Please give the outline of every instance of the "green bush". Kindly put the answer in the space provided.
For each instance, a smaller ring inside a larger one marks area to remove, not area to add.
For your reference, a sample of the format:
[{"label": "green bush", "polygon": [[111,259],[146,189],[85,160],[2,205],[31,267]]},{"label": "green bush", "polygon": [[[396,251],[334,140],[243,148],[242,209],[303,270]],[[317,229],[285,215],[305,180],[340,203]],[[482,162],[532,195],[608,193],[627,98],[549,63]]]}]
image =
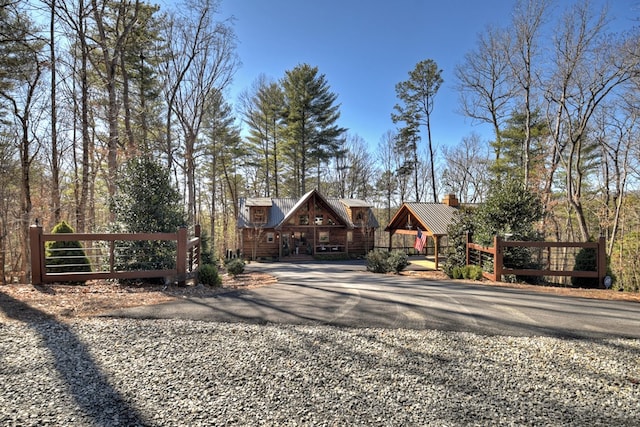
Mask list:
[{"label": "green bush", "polygon": [[480,266],[472,265],[464,266],[459,266],[453,267],[449,276],[453,279],[481,280],[483,277],[482,275],[483,271]]},{"label": "green bush", "polygon": [[[81,243],[78,241],[51,241],[46,243],[46,269],[47,273],[89,272],[91,271],[91,267],[90,262],[86,255]],[[74,233],[73,229],[67,222],[62,221],[53,228],[52,234],[69,233]]]},{"label": "green bush", "polygon": [[457,280],[462,278],[463,276],[463,271],[464,267],[458,266],[456,266],[451,268],[450,273],[451,274],[447,273],[452,279],[456,279]]},{"label": "green bush", "polygon": [[244,271],[245,266],[245,262],[241,259],[239,258],[235,258],[237,259],[233,259],[226,263],[226,269],[228,273],[234,275],[232,276],[236,276],[243,273]]},{"label": "green bush", "polygon": [[467,275],[469,279],[474,280],[482,280],[483,276],[483,271],[481,267],[476,265],[466,266],[466,270],[468,270]]},{"label": "green bush", "polygon": [[199,283],[213,287],[218,287],[222,285],[222,280],[219,274],[217,267],[213,264],[205,264],[200,267],[198,274],[198,279]]},{"label": "green bush", "polygon": [[367,254],[366,261],[366,265],[367,271],[370,271],[374,273],[388,273],[388,264],[387,259],[390,253],[386,252],[373,250]]},{"label": "green bush", "polygon": [[387,259],[388,266],[389,270],[387,271],[392,271],[397,274],[399,273],[407,267],[409,263],[407,254],[404,252],[399,250],[395,250],[390,253]]},{"label": "green bush", "polygon": [[367,270],[376,273],[386,273],[390,272],[399,273],[408,265],[408,256],[402,251],[396,250],[391,252],[372,250],[367,254],[366,265]]},{"label": "green bush", "polygon": [[[583,248],[576,254],[574,267],[573,271],[597,271],[597,252],[595,248]],[[597,278],[572,277],[571,280],[572,286],[576,288],[598,288],[599,286]]]}]

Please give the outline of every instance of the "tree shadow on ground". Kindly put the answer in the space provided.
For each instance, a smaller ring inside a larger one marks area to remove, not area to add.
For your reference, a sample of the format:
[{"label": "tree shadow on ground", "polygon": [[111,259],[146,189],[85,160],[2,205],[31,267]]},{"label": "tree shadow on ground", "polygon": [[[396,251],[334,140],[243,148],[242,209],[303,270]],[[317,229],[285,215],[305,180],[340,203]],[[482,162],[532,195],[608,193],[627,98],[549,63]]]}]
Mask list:
[{"label": "tree shadow on ground", "polygon": [[0,293],[0,308],[9,318],[22,322],[38,334],[42,341],[53,357],[55,368],[67,387],[68,391],[84,415],[94,424],[100,426],[142,426],[149,425],[135,408],[110,384],[108,379],[92,357],[86,345],[78,338],[70,327],[51,316],[1,292]]}]

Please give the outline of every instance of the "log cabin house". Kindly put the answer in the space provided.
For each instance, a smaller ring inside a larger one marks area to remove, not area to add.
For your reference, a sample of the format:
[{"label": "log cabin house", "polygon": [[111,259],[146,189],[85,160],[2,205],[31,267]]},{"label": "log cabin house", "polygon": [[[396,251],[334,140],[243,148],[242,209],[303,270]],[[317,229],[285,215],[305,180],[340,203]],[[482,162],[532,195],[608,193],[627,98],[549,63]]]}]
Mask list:
[{"label": "log cabin house", "polygon": [[326,198],[316,190],[312,190],[299,199],[287,198],[251,198],[241,199],[237,226],[240,234],[240,247],[244,259],[299,259],[310,258],[316,255],[331,254],[341,255],[347,257],[365,255],[374,247],[375,232],[379,225],[371,209],[371,205],[364,201],[356,199],[338,199]]}]

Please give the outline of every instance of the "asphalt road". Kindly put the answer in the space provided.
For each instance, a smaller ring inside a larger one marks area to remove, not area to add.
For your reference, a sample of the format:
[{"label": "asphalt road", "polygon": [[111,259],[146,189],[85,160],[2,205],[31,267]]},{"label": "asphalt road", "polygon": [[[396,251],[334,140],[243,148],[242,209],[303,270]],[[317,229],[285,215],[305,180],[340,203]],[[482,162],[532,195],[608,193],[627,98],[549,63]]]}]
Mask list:
[{"label": "asphalt road", "polygon": [[247,290],[230,292],[207,298],[192,298],[159,305],[118,310],[109,315],[116,317],[145,318],[174,318],[230,322],[309,324],[324,324],[345,327],[369,327],[448,330],[493,335],[528,336],[545,336],[606,339],[619,337],[640,338],[640,304],[631,302],[609,301],[560,296],[519,289],[496,287],[452,281],[429,281],[415,277],[375,274],[366,272],[363,261],[339,263],[251,263],[246,270],[264,271],[278,277],[278,284]]}]

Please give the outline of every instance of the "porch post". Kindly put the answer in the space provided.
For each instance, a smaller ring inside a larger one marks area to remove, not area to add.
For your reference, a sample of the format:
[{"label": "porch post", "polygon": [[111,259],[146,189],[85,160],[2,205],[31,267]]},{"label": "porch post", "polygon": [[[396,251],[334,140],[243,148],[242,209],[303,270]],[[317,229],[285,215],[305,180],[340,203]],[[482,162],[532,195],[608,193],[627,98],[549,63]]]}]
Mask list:
[{"label": "porch post", "polygon": [[435,269],[439,271],[439,236],[432,236],[434,240],[434,253]]}]

